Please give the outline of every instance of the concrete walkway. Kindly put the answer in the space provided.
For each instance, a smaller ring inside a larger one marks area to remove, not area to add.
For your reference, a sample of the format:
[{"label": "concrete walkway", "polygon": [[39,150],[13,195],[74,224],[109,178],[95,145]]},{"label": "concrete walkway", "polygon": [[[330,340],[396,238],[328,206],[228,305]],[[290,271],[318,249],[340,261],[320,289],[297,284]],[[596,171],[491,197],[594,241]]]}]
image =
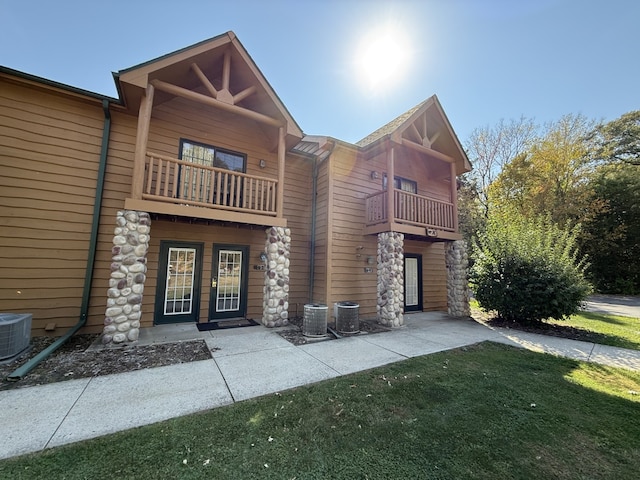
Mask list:
[{"label": "concrete walkway", "polygon": [[197,412],[272,393],[352,373],[419,356],[488,340],[585,361],[626,368],[640,371],[640,352],[510,330],[492,329],[470,320],[452,318],[442,313],[417,313],[406,316],[406,325],[394,331],[374,334],[363,334],[342,339],[295,346],[282,338],[275,329],[268,329],[261,326],[199,333],[193,324],[164,326],[146,330],[140,343],[152,343],[203,338],[212,351],[212,359],[143,370],[121,374],[74,380],[35,387],[0,391],[0,458],[5,458],[88,439]]}]

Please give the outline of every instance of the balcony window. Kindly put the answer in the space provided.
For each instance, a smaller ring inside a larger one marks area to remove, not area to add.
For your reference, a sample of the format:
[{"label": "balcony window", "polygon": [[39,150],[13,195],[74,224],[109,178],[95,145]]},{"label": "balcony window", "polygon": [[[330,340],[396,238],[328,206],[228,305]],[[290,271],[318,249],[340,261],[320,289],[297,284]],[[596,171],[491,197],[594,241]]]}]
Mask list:
[{"label": "balcony window", "polygon": [[208,166],[220,168],[243,173],[246,171],[246,155],[226,150],[206,144],[195,142],[189,140],[181,139],[180,146],[180,158],[181,160]]},{"label": "balcony window", "polygon": [[[407,179],[402,177],[394,176],[394,189],[405,191],[410,193],[417,194],[417,182],[412,180]],[[383,177],[383,189],[387,190],[387,177],[386,172]]]},{"label": "balcony window", "polygon": [[[246,172],[246,155],[197,142],[181,139],[180,144],[180,160],[209,167],[213,167],[241,173]],[[204,202],[213,196],[211,190],[216,186],[216,173],[210,170],[200,170],[198,175],[195,168],[191,173],[191,167],[182,165],[179,172],[179,182],[181,189],[182,197],[193,201]],[[231,177],[223,178],[226,183],[232,182]],[[239,197],[242,192],[238,192]]]}]

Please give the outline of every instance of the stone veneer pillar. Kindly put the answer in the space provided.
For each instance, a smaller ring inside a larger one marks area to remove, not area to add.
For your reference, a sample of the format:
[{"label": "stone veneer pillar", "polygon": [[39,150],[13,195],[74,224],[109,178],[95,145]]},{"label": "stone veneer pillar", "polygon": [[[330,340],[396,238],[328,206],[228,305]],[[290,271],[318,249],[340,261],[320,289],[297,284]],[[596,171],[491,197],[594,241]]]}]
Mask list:
[{"label": "stone veneer pillar", "polygon": [[291,232],[289,228],[273,227],[266,230],[267,239],[265,246],[265,252],[267,256],[264,288],[263,289],[263,312],[262,323],[268,327],[276,327],[288,325],[288,312],[289,304],[288,299],[290,276],[290,256]]},{"label": "stone veneer pillar", "polygon": [[395,232],[384,232],[378,234],[377,266],[377,312],[378,320],[381,324],[393,327],[398,327],[404,324],[403,314],[404,306],[404,234]]},{"label": "stone veneer pillar", "polygon": [[468,259],[466,246],[466,242],[462,240],[452,241],[446,244],[445,258],[447,270],[447,285],[448,313],[453,316],[466,317],[470,316],[468,276]]},{"label": "stone veneer pillar", "polygon": [[117,211],[116,226],[114,230],[112,253],[111,273],[107,295],[107,306],[105,314],[102,342],[107,345],[137,341],[139,334],[142,298],[147,268],[146,259],[149,243],[150,226],[151,222],[149,214],[145,212],[127,211]]}]

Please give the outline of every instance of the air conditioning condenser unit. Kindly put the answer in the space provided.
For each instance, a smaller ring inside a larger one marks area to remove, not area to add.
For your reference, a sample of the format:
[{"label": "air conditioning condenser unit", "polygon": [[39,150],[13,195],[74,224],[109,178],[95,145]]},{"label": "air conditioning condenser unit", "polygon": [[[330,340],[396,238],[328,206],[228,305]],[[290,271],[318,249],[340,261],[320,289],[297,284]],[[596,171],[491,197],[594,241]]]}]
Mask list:
[{"label": "air conditioning condenser unit", "polygon": [[31,335],[32,314],[28,313],[0,313],[0,361],[17,355],[29,346]]}]

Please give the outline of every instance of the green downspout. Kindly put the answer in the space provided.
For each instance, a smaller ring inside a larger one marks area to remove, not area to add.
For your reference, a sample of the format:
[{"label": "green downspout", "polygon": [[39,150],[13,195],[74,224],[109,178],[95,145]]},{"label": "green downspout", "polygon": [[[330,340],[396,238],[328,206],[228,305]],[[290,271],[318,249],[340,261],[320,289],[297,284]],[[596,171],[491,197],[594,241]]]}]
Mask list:
[{"label": "green downspout", "polygon": [[86,324],[87,319],[97,243],[100,215],[104,186],[108,147],[110,134],[111,118],[109,108],[109,100],[103,99],[102,104],[104,115],[104,121],[102,141],[96,188],[96,194],[93,212],[93,218],[83,292],[79,322],[48,347],[12,373],[6,378],[10,381],[18,381],[61,346],[73,335]]}]

